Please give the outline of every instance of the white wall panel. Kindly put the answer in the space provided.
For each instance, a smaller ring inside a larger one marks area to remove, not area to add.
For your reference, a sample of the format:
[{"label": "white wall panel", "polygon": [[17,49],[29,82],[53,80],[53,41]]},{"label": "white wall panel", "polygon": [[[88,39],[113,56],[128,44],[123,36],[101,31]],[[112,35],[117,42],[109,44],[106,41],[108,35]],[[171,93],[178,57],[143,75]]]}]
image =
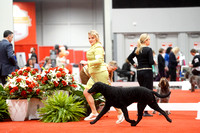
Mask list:
[{"label": "white wall panel", "polygon": [[[192,8],[166,8],[136,9],[113,9],[112,12],[113,15],[112,20],[112,24],[113,32],[177,32],[196,31],[200,31],[200,20],[198,16],[200,15],[200,7],[196,7]],[[135,25],[132,24],[135,23]]]},{"label": "white wall panel", "polygon": [[56,44],[64,44],[62,45],[68,44],[68,41],[69,39],[67,35],[68,30],[66,25],[44,25],[43,30],[43,39],[44,45],[49,46],[54,46]]},{"label": "white wall panel", "polygon": [[67,17],[68,8],[67,7],[67,1],[59,1],[59,2],[55,0],[56,1],[44,1],[43,4],[43,22],[46,24],[59,23],[57,24],[62,23],[66,23],[68,18]]},{"label": "white wall panel", "polygon": [[96,0],[95,7],[95,19],[97,23],[102,23],[103,15],[103,10],[104,6],[103,8],[103,2],[102,1],[104,0]]},{"label": "white wall panel", "polygon": [[103,24],[96,24],[96,27],[94,29],[99,33],[100,41],[104,46],[104,39],[103,28]]},{"label": "white wall panel", "polygon": [[73,23],[89,23],[93,22],[93,4],[92,0],[72,0],[70,4],[70,21]]},{"label": "white wall panel", "polygon": [[74,46],[78,47],[76,46],[83,47],[90,47],[90,45],[88,41],[88,31],[92,29],[93,26],[91,25],[71,25],[70,39],[72,40],[70,40],[71,44],[69,46],[71,45],[72,47]]}]

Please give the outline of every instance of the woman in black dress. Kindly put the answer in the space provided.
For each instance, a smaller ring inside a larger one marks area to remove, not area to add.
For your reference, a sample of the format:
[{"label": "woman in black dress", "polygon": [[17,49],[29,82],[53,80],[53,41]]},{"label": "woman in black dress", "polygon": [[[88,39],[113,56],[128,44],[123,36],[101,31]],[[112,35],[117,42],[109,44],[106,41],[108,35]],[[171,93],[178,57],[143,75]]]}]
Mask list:
[{"label": "woman in black dress", "polygon": [[170,81],[176,81],[176,76],[177,78],[176,73],[176,68],[179,62],[179,61],[176,57],[177,53],[178,55],[179,49],[178,47],[174,47],[170,53],[169,56],[169,63],[168,67],[169,67]]},{"label": "woman in black dress", "polygon": [[[136,67],[137,67],[137,75],[137,79],[141,87],[142,86],[148,88],[148,89],[153,90],[153,77],[152,66],[155,62],[154,63],[152,49],[148,47],[150,44],[150,38],[148,34],[141,34],[137,44],[137,46],[133,51],[127,58],[130,63]],[[146,111],[145,110],[143,116],[153,116],[150,114]],[[135,62],[133,60],[134,57],[136,57],[138,62],[138,65],[136,66]]]}]

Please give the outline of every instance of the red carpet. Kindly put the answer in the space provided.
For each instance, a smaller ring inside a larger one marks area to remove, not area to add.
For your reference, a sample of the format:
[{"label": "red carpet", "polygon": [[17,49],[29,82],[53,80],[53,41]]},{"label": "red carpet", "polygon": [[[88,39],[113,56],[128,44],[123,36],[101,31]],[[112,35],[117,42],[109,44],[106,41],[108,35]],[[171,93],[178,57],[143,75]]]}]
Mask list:
[{"label": "red carpet", "polygon": [[[168,116],[172,119],[172,123],[167,122],[163,116],[156,114],[152,117],[144,117],[139,124],[135,127],[131,127],[129,123],[125,121],[120,124],[115,124],[116,118],[117,113],[113,111],[110,111],[107,116],[105,116],[101,119],[95,124],[91,125],[86,121],[73,122],[63,123],[45,123],[35,120],[20,122],[11,122],[13,121],[0,122],[0,133],[47,133],[45,132],[52,133],[72,133],[70,132],[77,133],[119,133],[123,132],[127,133],[131,132],[140,133],[200,133],[200,120],[196,120],[197,115],[197,111],[171,111],[171,114]],[[172,90],[170,102],[175,103],[189,103],[200,102],[200,90],[196,90],[195,92],[176,90]],[[137,118],[136,114],[138,113],[135,111],[129,111],[131,119],[135,119]]]}]

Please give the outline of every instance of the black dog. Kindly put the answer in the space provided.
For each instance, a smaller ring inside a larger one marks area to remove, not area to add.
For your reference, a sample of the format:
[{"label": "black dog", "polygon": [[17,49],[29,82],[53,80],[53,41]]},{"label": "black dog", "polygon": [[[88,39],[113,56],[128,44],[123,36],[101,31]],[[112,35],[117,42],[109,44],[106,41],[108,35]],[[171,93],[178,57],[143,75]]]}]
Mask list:
[{"label": "black dog", "polygon": [[[167,121],[172,122],[172,121],[168,116],[158,105],[155,99],[154,93],[157,97],[164,98],[169,96],[171,92],[169,94],[165,95],[160,95],[156,92],[150,90],[144,87],[128,87],[126,88],[109,86],[109,85],[99,82],[98,82],[94,84],[91,89],[88,90],[88,93],[100,93],[104,96],[106,100],[105,105],[103,109],[100,113],[96,118],[95,120],[90,122],[90,124],[95,124],[108,110],[109,112],[110,107],[113,106],[121,109],[127,122],[131,123],[131,126],[135,126],[139,123],[142,118],[144,109],[145,109],[146,105],[159,112],[163,115],[164,115],[167,120]],[[138,110],[138,117],[137,121],[133,120],[130,120],[129,117],[127,107],[128,106],[134,102],[138,102],[137,106]]]}]

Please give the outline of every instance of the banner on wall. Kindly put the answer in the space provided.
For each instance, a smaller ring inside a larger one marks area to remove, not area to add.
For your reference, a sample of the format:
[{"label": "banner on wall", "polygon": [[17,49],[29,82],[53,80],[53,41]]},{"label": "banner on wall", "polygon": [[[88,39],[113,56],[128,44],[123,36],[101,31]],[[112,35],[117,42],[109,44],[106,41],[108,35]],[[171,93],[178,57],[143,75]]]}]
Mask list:
[{"label": "banner on wall", "polygon": [[194,42],[194,49],[199,50],[200,50],[200,42]]},{"label": "banner on wall", "polygon": [[137,43],[131,43],[130,46],[130,51],[133,51],[136,46],[137,48]]},{"label": "banner on wall", "polygon": [[36,20],[35,7],[35,3],[33,2],[13,2],[13,10],[14,28],[14,36],[15,44],[36,44]]},{"label": "banner on wall", "polygon": [[169,47],[173,47],[173,44],[170,42],[166,42],[161,44],[161,48],[166,49]]}]

